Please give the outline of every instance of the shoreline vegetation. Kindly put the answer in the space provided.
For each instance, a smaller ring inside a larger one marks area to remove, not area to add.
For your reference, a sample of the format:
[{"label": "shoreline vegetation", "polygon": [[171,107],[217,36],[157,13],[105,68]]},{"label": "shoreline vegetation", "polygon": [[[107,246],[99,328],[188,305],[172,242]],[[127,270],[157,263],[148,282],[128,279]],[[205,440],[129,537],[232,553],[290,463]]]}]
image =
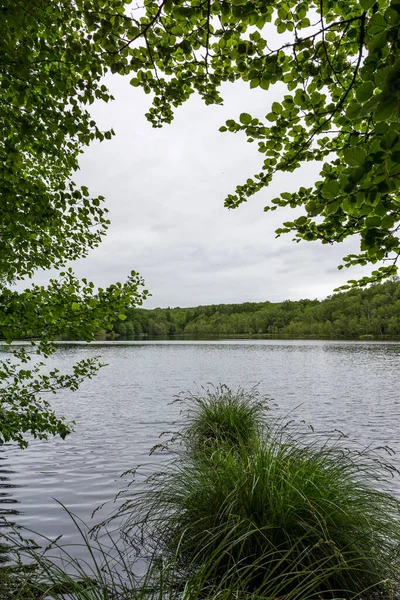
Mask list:
[{"label": "shoreline vegetation", "polygon": [[[384,335],[362,334],[357,337],[341,336],[303,335],[275,334],[191,334],[169,335],[155,335],[141,334],[140,336],[130,335],[123,335],[113,332],[103,332],[96,335],[96,342],[109,341],[192,341],[233,340],[317,340],[356,341],[399,341],[400,335]],[[60,342],[65,341],[74,341],[72,340],[60,340]]]},{"label": "shoreline vegetation", "polygon": [[321,301],[314,300],[285,301],[280,303],[262,302],[258,303],[224,304],[183,308],[161,308],[151,309],[135,308],[126,312],[126,319],[117,321],[112,331],[105,331],[97,337],[106,339],[127,338],[133,339],[186,337],[207,336],[221,336],[281,338],[360,339],[395,339],[400,337],[400,279],[394,278],[384,283],[374,285],[364,289],[352,290],[335,294]]},{"label": "shoreline vegetation", "polygon": [[[274,303],[269,302],[207,305],[187,308],[175,307],[149,309],[141,308],[126,309],[115,322],[112,329],[106,327],[93,336],[96,341],[120,340],[180,340],[235,339],[269,339],[372,340],[400,340],[400,278],[394,276],[391,280],[362,289],[354,289],[332,295],[321,301],[307,299]],[[58,341],[81,341],[81,337],[68,336],[58,336]],[[36,335],[16,337],[15,340],[29,340],[36,339]]]},{"label": "shoreline vegetation", "polygon": [[[73,558],[73,549],[62,546],[62,540],[50,543],[45,551],[32,548],[17,533],[7,539],[15,545],[8,550],[20,561],[19,570],[0,568],[0,579],[5,591],[1,599],[38,600],[43,598],[57,600],[242,600],[371,599],[392,600],[398,596],[400,581],[400,501],[389,492],[390,479],[399,474],[390,463],[390,449],[362,448],[337,432],[320,434],[312,428],[275,417],[268,399],[261,397],[257,389],[233,391],[223,384],[193,393],[180,394],[175,400],[181,404],[180,429],[150,451],[165,453],[156,473],[143,475],[138,468],[132,471],[132,480],[120,499],[120,503],[108,519],[88,534],[72,514],[72,522],[79,530],[93,562],[93,566]],[[117,546],[105,532],[119,531],[123,545]],[[138,575],[137,564],[142,564],[142,573]]]}]

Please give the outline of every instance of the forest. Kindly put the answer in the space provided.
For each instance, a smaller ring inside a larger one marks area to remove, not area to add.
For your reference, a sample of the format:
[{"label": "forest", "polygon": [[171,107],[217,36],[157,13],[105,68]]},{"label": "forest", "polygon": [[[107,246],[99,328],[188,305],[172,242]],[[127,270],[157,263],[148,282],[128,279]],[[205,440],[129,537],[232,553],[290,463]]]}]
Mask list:
[{"label": "forest", "polygon": [[142,337],[153,336],[200,335],[259,335],[336,338],[391,337],[400,336],[400,278],[393,278],[385,283],[376,284],[364,289],[355,289],[334,294],[321,301],[307,299],[296,301],[287,300],[279,303],[265,302],[253,303],[208,305],[188,308],[162,308],[150,309],[137,308],[127,311],[127,320],[116,322],[113,331],[113,335]]}]

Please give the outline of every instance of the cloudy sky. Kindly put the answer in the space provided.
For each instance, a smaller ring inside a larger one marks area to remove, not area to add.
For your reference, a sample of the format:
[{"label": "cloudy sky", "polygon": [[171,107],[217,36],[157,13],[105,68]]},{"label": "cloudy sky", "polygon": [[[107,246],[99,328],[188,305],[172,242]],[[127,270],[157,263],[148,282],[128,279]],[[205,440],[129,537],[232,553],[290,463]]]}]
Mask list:
[{"label": "cloudy sky", "polygon": [[263,160],[255,144],[248,144],[242,134],[219,133],[218,128],[229,118],[234,118],[244,111],[263,118],[274,100],[279,99],[282,89],[267,93],[251,90],[244,84],[226,85],[224,92],[224,107],[206,106],[196,96],[177,111],[174,122],[159,130],[153,129],[144,116],[151,99],[140,90],[129,85],[129,78],[110,76],[106,82],[116,98],[114,103],[93,105],[93,113],[101,128],[113,127],[117,135],[110,141],[93,144],[84,154],[76,181],[89,186],[92,193],[105,195],[112,223],[107,237],[100,247],[74,266],[77,275],[86,277],[103,286],[118,280],[123,281],[132,268],[141,273],[152,295],[145,307],[190,306],[203,304],[310,298],[324,298],[349,278],[366,274],[362,269],[337,271],[341,257],[358,248],[357,239],[333,247],[310,242],[294,243],[290,234],[276,240],[274,231],[282,222],[295,217],[293,209],[264,213],[263,208],[269,198],[275,198],[280,192],[295,190],[301,185],[310,185],[318,176],[318,165],[307,165],[293,174],[280,174],[269,188],[264,190],[237,209],[230,211],[223,207],[224,196],[260,169]]}]

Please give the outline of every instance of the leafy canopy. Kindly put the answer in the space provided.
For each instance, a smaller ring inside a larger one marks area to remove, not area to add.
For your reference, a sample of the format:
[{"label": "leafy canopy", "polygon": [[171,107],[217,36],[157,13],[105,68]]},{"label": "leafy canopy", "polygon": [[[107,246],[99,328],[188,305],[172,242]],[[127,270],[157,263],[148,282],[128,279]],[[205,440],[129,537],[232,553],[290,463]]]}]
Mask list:
[{"label": "leafy canopy", "polygon": [[[207,104],[222,104],[220,89],[223,82],[245,81],[253,89],[268,91],[276,84],[285,84],[286,92],[280,102],[273,102],[263,121],[243,112],[238,119],[231,119],[219,130],[234,133],[243,132],[249,142],[256,142],[263,159],[261,170],[226,196],[225,205],[234,209],[258,191],[268,186],[276,172],[296,171],[304,162],[322,161],[321,179],[310,187],[301,186],[296,193],[285,192],[270,201],[265,210],[275,210],[280,207],[304,207],[306,213],[278,229],[277,234],[294,231],[296,240],[319,240],[323,243],[339,242],[352,235],[360,237],[360,253],[346,256],[341,267],[389,261],[373,272],[372,277],[361,280],[362,285],[395,274],[400,249],[399,232],[400,140],[400,0],[350,0],[346,2],[331,0],[145,0],[144,10],[137,15],[132,9],[131,19],[113,28],[113,35],[120,35],[119,51],[111,68],[123,74],[135,71],[131,83],[154,95],[152,107],[146,115],[155,128],[172,121],[174,109],[197,91]],[[93,24],[100,32],[105,26],[99,17]]]},{"label": "leafy canopy", "polygon": [[[266,91],[282,82],[287,88],[280,102],[273,102],[263,121],[247,112],[227,121],[220,131],[243,132],[249,142],[256,142],[263,159],[261,169],[225,198],[226,207],[234,208],[268,185],[277,171],[292,172],[311,161],[322,161],[321,178],[315,185],[271,199],[265,210],[275,210],[282,206],[304,207],[304,214],[280,227],[276,233],[294,232],[296,240],[317,240],[333,244],[353,235],[360,236],[360,253],[345,257],[344,266],[389,261],[360,282],[364,284],[395,274],[400,249],[399,232],[400,222],[400,61],[399,50],[400,0],[300,0],[146,0],[141,8],[122,0],[65,0],[61,2],[29,3],[4,0],[0,9],[2,35],[0,41],[0,305],[0,335],[9,342],[15,338],[36,336],[39,341],[34,350],[47,356],[54,348],[50,342],[63,333],[89,340],[101,325],[111,323],[130,306],[142,303],[141,280],[134,271],[125,283],[96,291],[87,281],[79,283],[68,269],[47,288],[34,286],[19,294],[10,287],[14,281],[51,267],[65,269],[66,262],[84,256],[99,244],[109,224],[102,197],[92,197],[86,186],[77,186],[72,180],[82,149],[95,140],[111,139],[113,131],[100,131],[87,108],[95,99],[107,102],[111,98],[101,78],[107,71],[131,76],[131,84],[154,96],[147,117],[156,128],[172,121],[173,111],[197,91],[207,104],[222,104],[221,87],[224,82],[244,81],[253,89]],[[35,371],[24,367],[29,355],[18,354],[0,367],[0,442],[15,440],[25,445],[25,431],[41,436],[69,430],[40,400],[40,390],[54,391],[59,387],[76,387],[82,377],[92,375],[92,366],[84,365],[71,384],[58,376],[46,386]]]},{"label": "leafy canopy", "polygon": [[[0,364],[0,444],[14,440],[21,446],[27,446],[29,434],[41,438],[56,434],[64,436],[72,429],[63,419],[56,416],[45,395],[67,388],[74,391],[85,378],[93,376],[101,365],[97,358],[79,361],[67,375],[50,369],[36,354],[46,358],[56,350],[53,341],[63,337],[90,341],[99,330],[111,327],[116,318],[123,319],[127,309],[142,302],[147,292],[141,290],[142,280],[133,270],[124,285],[119,283],[98,290],[87,280],[78,281],[66,265],[68,261],[83,257],[101,242],[109,223],[103,197],[91,197],[87,187],[76,185],[71,178],[79,166],[78,161],[82,149],[94,140],[111,139],[112,131],[100,131],[86,107],[96,99],[107,101],[111,98],[101,79],[107,68],[99,43],[88,29],[82,10],[84,4],[71,1],[26,3],[6,0],[0,8],[1,31],[0,52],[0,336],[8,344],[17,339],[36,339],[31,346],[18,347],[2,346],[6,353]],[[47,286],[32,285],[23,292],[16,291],[12,284],[44,268],[65,269]],[[103,40],[111,52],[117,49],[104,33]],[[92,3],[100,11],[109,8],[109,2]],[[117,1],[112,11],[123,13],[123,4]],[[86,15],[93,9],[90,3]]]}]

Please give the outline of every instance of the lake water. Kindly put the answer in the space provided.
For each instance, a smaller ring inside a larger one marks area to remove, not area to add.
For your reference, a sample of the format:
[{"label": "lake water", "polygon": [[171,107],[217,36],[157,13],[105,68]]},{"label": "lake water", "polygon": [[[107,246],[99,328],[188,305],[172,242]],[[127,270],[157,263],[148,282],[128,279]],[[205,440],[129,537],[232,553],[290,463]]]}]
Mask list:
[{"label": "lake water", "polygon": [[[320,429],[329,430],[336,428],[365,444],[389,445],[398,453],[392,461],[400,468],[400,343],[273,340],[231,340],[227,341],[165,342],[116,342],[60,345],[50,364],[65,370],[77,360],[100,354],[107,365],[95,379],[84,383],[77,393],[62,392],[51,400],[59,414],[77,422],[75,432],[65,440],[33,441],[24,452],[9,444],[0,448],[0,513],[17,523],[52,538],[62,534],[66,543],[75,543],[79,537],[68,516],[56,500],[87,522],[94,508],[111,498],[126,485],[126,478],[120,478],[121,473],[140,464],[149,472],[159,458],[149,455],[150,449],[179,416],[179,405],[170,403],[181,390],[195,390],[202,385],[225,383],[231,387],[250,388],[258,383],[261,394],[268,394],[276,405],[276,414],[302,419]],[[393,492],[400,494],[399,482],[393,480]]]}]

